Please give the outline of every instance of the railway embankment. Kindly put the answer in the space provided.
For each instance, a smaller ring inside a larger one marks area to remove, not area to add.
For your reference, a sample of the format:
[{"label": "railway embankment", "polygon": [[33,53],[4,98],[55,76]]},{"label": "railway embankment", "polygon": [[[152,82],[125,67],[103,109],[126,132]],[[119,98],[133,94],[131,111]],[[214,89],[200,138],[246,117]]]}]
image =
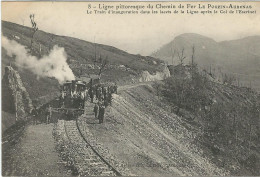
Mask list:
[{"label": "railway embankment", "polygon": [[97,149],[103,156],[111,156],[117,162],[124,162],[124,165],[128,170],[130,174],[154,176],[163,175],[226,175],[230,173],[218,167],[205,157],[201,149],[196,146],[196,142],[193,141],[199,130],[194,130],[193,127],[185,123],[181,118],[167,110],[167,106],[162,103],[157,96],[154,96],[154,90],[149,84],[145,85],[136,84],[137,86],[130,86],[119,89],[119,93],[113,95],[113,101],[111,106],[107,107],[105,115],[104,123],[100,124],[94,116],[90,105],[89,112],[84,116],[79,119],[81,129],[84,135]]},{"label": "railway embankment", "polygon": [[114,156],[112,155],[114,154],[110,153],[109,149],[104,146],[99,140],[98,142],[98,138],[94,136],[91,132],[91,130],[89,126],[88,128],[88,124],[92,124],[94,126],[100,126],[99,122],[98,124],[98,119],[95,118],[93,110],[94,104],[88,102],[87,101],[85,110],[86,110],[84,115],[78,118],[78,128],[81,134],[84,138],[93,148],[103,159],[117,170],[121,175],[126,176],[131,176],[135,175],[134,172],[130,172],[130,171],[127,166],[127,159],[120,160]]},{"label": "railway embankment", "polygon": [[108,161],[104,157],[100,152],[96,150],[98,146],[90,144],[81,133],[78,125],[76,120],[67,121],[63,120],[59,120],[55,128],[55,137],[57,144],[57,149],[61,155],[65,165],[71,170],[74,175],[87,176],[121,176],[122,174]]}]

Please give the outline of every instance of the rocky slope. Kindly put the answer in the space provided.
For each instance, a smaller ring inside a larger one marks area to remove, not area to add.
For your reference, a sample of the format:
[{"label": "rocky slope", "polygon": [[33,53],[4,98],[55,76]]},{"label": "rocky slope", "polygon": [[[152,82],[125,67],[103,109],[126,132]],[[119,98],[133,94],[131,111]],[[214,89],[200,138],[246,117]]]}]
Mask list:
[{"label": "rocky slope", "polygon": [[18,72],[14,70],[11,66],[6,66],[5,69],[5,73],[2,80],[2,129],[3,131],[14,124],[15,122],[20,120],[24,120],[26,116],[30,113],[33,108],[32,101],[22,81]]},{"label": "rocky slope", "polygon": [[158,72],[157,70],[156,74],[151,75],[153,74],[151,74],[147,71],[143,71],[141,74],[141,76],[139,80],[141,82],[156,81],[163,80],[170,76],[171,75],[169,70],[168,67],[165,66],[165,67],[162,72]]},{"label": "rocky slope", "polygon": [[125,86],[119,89],[119,94],[114,94],[112,106],[108,108],[105,117],[105,122],[102,124],[97,124],[98,120],[94,118],[89,118],[89,114],[82,118],[82,124],[88,132],[90,132],[98,143],[102,144],[102,148],[106,149],[104,153],[108,153],[113,155],[115,159],[123,162],[132,174],[143,176],[176,175],[226,175],[230,173],[218,167],[203,155],[202,149],[198,148],[194,139],[197,135],[198,130],[189,125],[179,117],[169,111],[170,107],[162,103],[159,97],[155,96],[155,89],[150,86],[151,82],[144,85],[137,84],[136,86],[130,85],[129,87]]},{"label": "rocky slope", "polygon": [[11,66],[7,66],[6,68],[5,66],[5,73],[2,80],[2,88],[3,96],[2,94],[3,108],[2,106],[3,111],[8,112],[13,114],[17,113],[18,120],[19,119],[21,119],[29,113],[30,113],[33,108],[32,102],[26,89],[24,86],[22,81],[18,72],[14,70]]}]

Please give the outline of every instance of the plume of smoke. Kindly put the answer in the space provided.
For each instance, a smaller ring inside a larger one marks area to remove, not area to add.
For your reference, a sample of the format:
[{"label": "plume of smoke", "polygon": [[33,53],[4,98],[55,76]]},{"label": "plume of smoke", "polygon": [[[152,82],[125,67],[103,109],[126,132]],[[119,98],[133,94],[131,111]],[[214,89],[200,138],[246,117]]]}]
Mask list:
[{"label": "plume of smoke", "polygon": [[48,56],[43,56],[43,57],[39,59],[36,57],[29,54],[27,49],[22,45],[13,40],[9,40],[6,36],[2,36],[2,47],[7,50],[7,55],[11,57],[15,55],[15,60],[17,65],[21,66],[30,70],[34,73],[39,77],[52,77],[56,78],[59,82],[60,83],[62,83],[67,80],[72,80],[76,79],[72,71],[66,61],[67,59],[66,54],[64,50],[64,48],[58,47],[56,44],[50,52]]}]

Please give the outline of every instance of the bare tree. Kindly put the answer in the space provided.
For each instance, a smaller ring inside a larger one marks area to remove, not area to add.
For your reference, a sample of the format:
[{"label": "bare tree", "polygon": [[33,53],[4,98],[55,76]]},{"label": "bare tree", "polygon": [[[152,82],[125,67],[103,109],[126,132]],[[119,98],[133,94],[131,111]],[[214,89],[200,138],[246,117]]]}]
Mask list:
[{"label": "bare tree", "polygon": [[195,46],[193,44],[192,49],[192,57],[191,55],[192,62],[191,60],[192,67],[192,69],[194,65],[195,53]]},{"label": "bare tree", "polygon": [[223,84],[225,84],[232,85],[233,83],[234,81],[235,83],[235,79],[236,80],[234,76],[225,74],[222,73],[222,79],[223,77],[222,81],[223,79]]},{"label": "bare tree", "polygon": [[50,39],[48,47],[50,52],[52,46],[53,45],[51,45],[54,39],[54,34],[52,34]]},{"label": "bare tree", "polygon": [[176,51],[174,48],[174,47],[175,46],[171,47],[171,52],[172,62],[172,66],[174,63],[174,58]]},{"label": "bare tree", "polygon": [[38,28],[36,23],[34,19],[34,14],[30,14],[30,18],[32,27],[31,42],[30,48],[32,52],[33,41],[35,33],[38,31]]},{"label": "bare tree", "polygon": [[177,52],[179,60],[180,60],[180,64],[183,65],[183,62],[186,57],[185,55],[184,57],[184,47],[181,52],[181,54],[179,51]]},{"label": "bare tree", "polygon": [[80,64],[79,73],[79,79],[83,74],[83,69],[81,65]]},{"label": "bare tree", "polygon": [[105,59],[104,59],[100,56],[98,63],[100,64],[99,73],[98,71],[99,79],[101,78],[101,74],[103,73],[106,68],[106,66],[107,66],[109,62],[108,63],[108,59],[107,55]]},{"label": "bare tree", "polygon": [[191,61],[191,69],[192,79],[194,75],[194,68],[195,70],[194,65],[195,51],[195,47],[193,44],[192,48],[192,52]]},{"label": "bare tree", "polygon": [[39,44],[39,54],[41,58],[42,47],[40,43]]},{"label": "bare tree", "polygon": [[[95,54],[94,65],[96,65],[97,61],[97,55],[96,48],[95,35],[94,38],[94,46]],[[102,56],[98,57],[101,58],[101,57]]]}]

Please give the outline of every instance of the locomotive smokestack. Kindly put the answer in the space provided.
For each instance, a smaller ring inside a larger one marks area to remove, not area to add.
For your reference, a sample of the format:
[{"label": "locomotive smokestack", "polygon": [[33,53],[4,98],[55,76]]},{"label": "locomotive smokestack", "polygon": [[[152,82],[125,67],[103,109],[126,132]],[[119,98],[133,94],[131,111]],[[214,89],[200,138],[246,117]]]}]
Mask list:
[{"label": "locomotive smokestack", "polygon": [[17,65],[19,66],[30,70],[38,76],[36,77],[52,77],[56,78],[59,82],[60,83],[62,83],[67,80],[73,80],[76,78],[75,77],[72,71],[66,61],[67,61],[67,57],[64,48],[58,47],[57,45],[53,47],[48,56],[47,55],[40,58],[38,58],[29,54],[26,48],[22,45],[13,40],[10,40],[4,36],[2,36],[2,45],[7,52],[7,55],[11,57],[15,55],[15,60]]}]

